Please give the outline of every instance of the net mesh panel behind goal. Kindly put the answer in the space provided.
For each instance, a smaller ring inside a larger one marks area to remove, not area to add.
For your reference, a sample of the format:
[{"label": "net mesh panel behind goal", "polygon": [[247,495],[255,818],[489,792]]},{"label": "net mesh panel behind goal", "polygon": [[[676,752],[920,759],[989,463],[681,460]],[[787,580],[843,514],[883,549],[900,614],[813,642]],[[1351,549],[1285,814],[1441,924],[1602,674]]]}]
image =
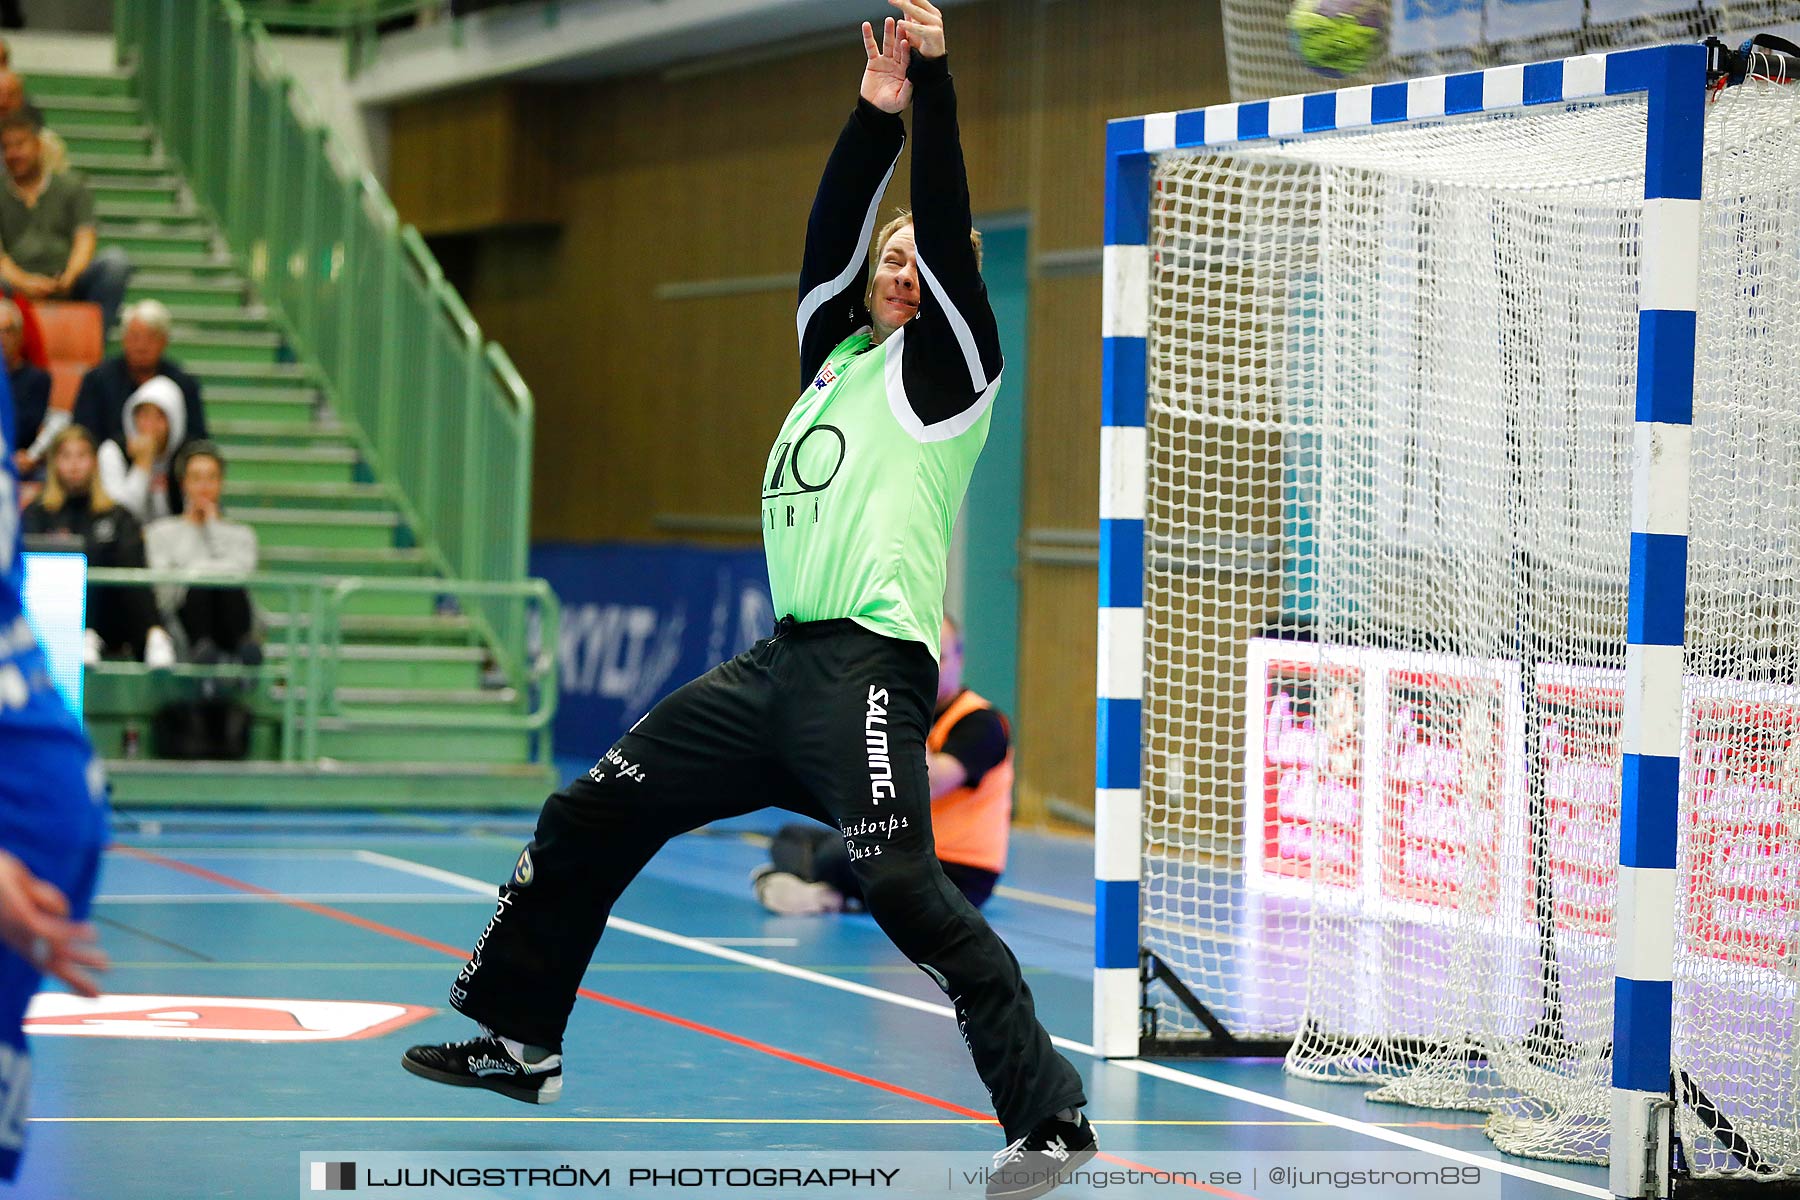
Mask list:
[{"label": "net mesh panel behind goal", "polygon": [[[1164,156],[1155,173],[1151,237],[1142,940],[1235,1035],[1295,1035],[1288,1069],[1311,1078],[1370,1082],[1378,1099],[1483,1111],[1498,1146],[1537,1157],[1600,1162],[1607,1152],[1641,214],[1646,112],[1642,98]],[[1723,93],[1709,111],[1693,469],[1674,1051],[1678,1070],[1754,1146],[1755,1161],[1733,1156],[1689,1105],[1681,1122],[1697,1172],[1800,1171],[1800,905],[1800,403],[1800,89],[1754,82]],[[1146,988],[1149,1030],[1161,1038],[1206,1038],[1206,1030],[1171,988]]]}]

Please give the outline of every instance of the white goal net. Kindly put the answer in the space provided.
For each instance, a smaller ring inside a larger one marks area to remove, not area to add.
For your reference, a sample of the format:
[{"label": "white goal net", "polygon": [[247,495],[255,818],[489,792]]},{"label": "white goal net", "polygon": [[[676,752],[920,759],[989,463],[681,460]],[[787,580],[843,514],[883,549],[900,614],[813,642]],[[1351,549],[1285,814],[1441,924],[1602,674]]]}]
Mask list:
[{"label": "white goal net", "polygon": [[[1603,1162],[1607,1151],[1634,406],[1646,110],[1642,97],[1161,156],[1152,188],[1142,943],[1235,1035],[1293,1035],[1288,1069],[1310,1078],[1368,1082],[1378,1099],[1487,1112],[1489,1134],[1504,1150],[1546,1158]],[[1800,399],[1800,88],[1755,82],[1726,90],[1709,106],[1693,457],[1675,995],[1675,1067],[1693,1087],[1680,1126],[1695,1172],[1800,1173]],[[1177,988],[1146,986],[1147,1032],[1167,1041],[1210,1036]]]}]

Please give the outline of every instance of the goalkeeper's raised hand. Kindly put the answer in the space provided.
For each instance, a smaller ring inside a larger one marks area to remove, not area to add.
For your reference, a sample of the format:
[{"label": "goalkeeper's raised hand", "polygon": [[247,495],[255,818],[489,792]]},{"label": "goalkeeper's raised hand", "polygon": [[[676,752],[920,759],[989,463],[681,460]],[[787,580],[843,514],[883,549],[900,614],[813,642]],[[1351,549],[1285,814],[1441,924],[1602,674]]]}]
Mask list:
[{"label": "goalkeeper's raised hand", "polygon": [[910,46],[897,30],[895,18],[888,18],[884,23],[882,43],[878,46],[872,26],[866,21],[861,26],[867,60],[860,90],[860,97],[885,113],[897,114],[903,111],[911,101],[912,87],[906,76],[910,55]]},{"label": "goalkeeper's raised hand", "polygon": [[942,12],[928,0],[888,0],[897,8],[901,10],[905,18],[899,22],[900,31],[906,44],[923,58],[933,59],[942,57],[947,53]]}]

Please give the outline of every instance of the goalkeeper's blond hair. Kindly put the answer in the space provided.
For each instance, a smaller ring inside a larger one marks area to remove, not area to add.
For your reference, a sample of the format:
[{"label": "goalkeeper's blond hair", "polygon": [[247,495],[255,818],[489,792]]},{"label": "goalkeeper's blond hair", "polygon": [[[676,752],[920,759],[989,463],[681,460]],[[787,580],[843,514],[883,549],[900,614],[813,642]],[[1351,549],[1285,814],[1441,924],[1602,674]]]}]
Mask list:
[{"label": "goalkeeper's blond hair", "polygon": [[[878,230],[872,242],[869,253],[869,265],[871,280],[878,267],[881,253],[890,237],[900,229],[913,223],[913,215],[910,209],[901,208],[896,211],[896,215]],[[983,260],[982,237],[979,230],[971,228],[970,240],[976,256],[978,271],[981,267]]]}]

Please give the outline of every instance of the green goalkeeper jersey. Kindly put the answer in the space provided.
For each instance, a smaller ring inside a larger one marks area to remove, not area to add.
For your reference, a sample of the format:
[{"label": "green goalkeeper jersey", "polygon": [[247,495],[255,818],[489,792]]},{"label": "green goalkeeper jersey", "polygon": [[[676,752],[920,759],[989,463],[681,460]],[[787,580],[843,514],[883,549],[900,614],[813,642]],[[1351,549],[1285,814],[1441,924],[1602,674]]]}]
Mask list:
[{"label": "green goalkeeper jersey", "polygon": [[840,342],[789,413],[769,457],[763,484],[762,524],[775,612],[805,621],[847,617],[882,635],[925,643],[937,655],[948,552],[956,517],[989,428],[991,407],[967,411],[968,420],[930,440],[919,439],[920,421],[904,398],[890,391],[890,374],[898,377],[906,330],[876,348],[866,329]]},{"label": "green goalkeeper jersey", "polygon": [[971,240],[970,208],[951,77],[945,60],[914,55],[907,73],[914,86],[911,196],[920,303],[913,319],[875,347],[863,298],[869,270],[865,255],[905,136],[903,120],[861,101],[848,120],[828,160],[808,222],[797,315],[802,393],[786,417],[763,473],[762,528],[776,614],[804,621],[848,618],[881,635],[925,643],[937,657],[948,553],[955,520],[986,436],[1003,365],[998,332]]}]

